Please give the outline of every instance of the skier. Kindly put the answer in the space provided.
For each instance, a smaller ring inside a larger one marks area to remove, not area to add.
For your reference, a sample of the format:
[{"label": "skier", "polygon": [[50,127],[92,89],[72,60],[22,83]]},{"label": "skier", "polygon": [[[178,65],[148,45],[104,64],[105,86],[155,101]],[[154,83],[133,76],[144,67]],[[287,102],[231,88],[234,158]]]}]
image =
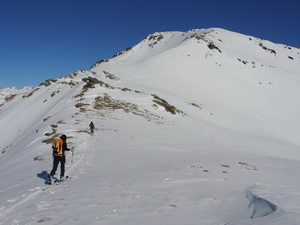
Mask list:
[{"label": "skier", "polygon": [[66,159],[65,158],[65,151],[74,151],[74,147],[73,146],[70,150],[67,146],[67,141],[66,143],[67,136],[63,134],[64,135],[61,135],[60,139],[55,139],[55,141],[53,145],[53,166],[51,172],[49,176],[49,184],[51,184],[51,178],[53,178],[55,174],[59,163],[60,163],[61,167],[60,174],[60,180],[58,181],[62,181],[64,180],[65,166]]},{"label": "skier", "polygon": [[94,132],[95,127],[93,122],[91,121],[90,125],[89,123],[91,134],[95,133]]}]

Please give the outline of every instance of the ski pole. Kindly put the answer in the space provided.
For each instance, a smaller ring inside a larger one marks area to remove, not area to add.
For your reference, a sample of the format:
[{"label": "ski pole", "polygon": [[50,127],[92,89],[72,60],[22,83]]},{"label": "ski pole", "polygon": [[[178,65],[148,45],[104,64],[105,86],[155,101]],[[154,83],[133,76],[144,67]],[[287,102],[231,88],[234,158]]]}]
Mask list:
[{"label": "ski pole", "polygon": [[72,156],[71,163],[73,163],[73,159],[74,151],[74,146],[72,149]]}]

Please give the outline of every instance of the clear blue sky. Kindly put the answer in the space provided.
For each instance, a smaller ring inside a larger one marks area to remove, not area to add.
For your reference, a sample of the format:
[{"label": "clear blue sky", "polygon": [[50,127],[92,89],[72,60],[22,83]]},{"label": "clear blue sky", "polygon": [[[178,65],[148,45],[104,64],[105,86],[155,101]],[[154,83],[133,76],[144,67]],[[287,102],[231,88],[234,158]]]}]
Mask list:
[{"label": "clear blue sky", "polygon": [[230,0],[98,0],[0,0],[0,89],[14,86],[18,88],[25,86],[37,86],[46,79],[60,77],[81,69],[88,69],[98,60],[111,58],[114,54],[128,47],[132,47],[144,39],[147,35],[155,32],[172,31],[187,31],[191,29],[218,27],[248,35],[295,47],[300,48],[300,0],[254,0],[250,1]]}]

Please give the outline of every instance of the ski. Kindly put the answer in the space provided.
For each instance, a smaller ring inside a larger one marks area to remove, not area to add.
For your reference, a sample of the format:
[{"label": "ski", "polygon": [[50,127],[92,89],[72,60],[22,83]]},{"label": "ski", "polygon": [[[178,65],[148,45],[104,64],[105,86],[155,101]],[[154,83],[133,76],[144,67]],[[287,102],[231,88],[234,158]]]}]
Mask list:
[{"label": "ski", "polygon": [[61,179],[57,179],[53,182],[57,183],[55,184],[58,185],[63,182],[67,180],[68,180],[72,179],[68,176],[64,177],[66,178]]},{"label": "ski", "polygon": [[61,180],[55,177],[54,176],[54,180],[52,183],[52,181],[51,177],[48,177],[48,180],[47,180],[44,188],[42,188],[43,191],[47,190],[53,183],[54,182],[57,186],[58,185],[63,182],[67,180],[71,180],[71,177],[70,176],[66,176],[65,178]]}]

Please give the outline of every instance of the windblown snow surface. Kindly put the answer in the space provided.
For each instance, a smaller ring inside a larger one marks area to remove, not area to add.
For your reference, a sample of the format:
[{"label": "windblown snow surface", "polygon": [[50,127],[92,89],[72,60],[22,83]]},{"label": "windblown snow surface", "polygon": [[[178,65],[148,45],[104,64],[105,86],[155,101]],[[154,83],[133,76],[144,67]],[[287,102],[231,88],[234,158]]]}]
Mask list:
[{"label": "windblown snow surface", "polygon": [[[181,32],[168,32],[151,34],[134,47],[121,52],[111,59],[99,61],[89,70],[81,70],[60,78],[47,80],[37,87],[27,87],[23,89],[6,88],[0,91],[0,220],[1,225],[57,224],[68,225],[96,224],[111,225],[177,225],[237,225],[261,224],[284,225],[300,224],[300,137],[300,54],[299,49],[220,29],[214,28]],[[68,147],[75,146],[74,155],[67,151],[66,174],[71,178],[58,185],[45,186],[47,176],[52,166],[52,139],[62,134],[68,135]],[[90,135],[88,125],[92,120],[97,128],[94,135]]]}]

